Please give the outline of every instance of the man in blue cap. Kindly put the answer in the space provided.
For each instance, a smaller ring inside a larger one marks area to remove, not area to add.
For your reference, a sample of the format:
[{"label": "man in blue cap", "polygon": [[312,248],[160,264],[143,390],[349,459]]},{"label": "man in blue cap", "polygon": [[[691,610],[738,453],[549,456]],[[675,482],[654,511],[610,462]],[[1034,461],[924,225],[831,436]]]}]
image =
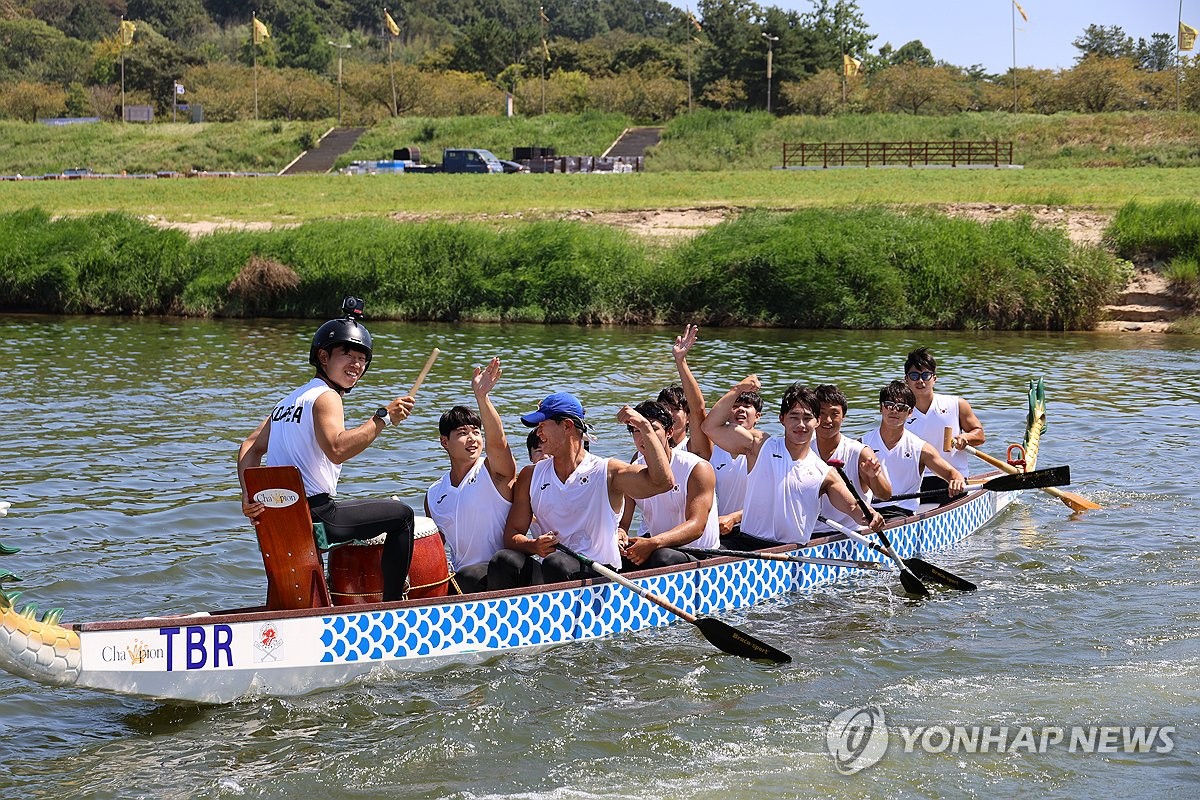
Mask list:
[{"label": "man in blue cap", "polygon": [[615,415],[618,422],[640,433],[638,448],[646,463],[642,466],[593,455],[584,446],[587,425],[583,406],[575,396],[564,391],[548,395],[533,412],[520,418],[525,425],[535,429],[546,458],[521,470],[514,487],[513,502],[505,527],[505,548],[491,560],[488,575],[488,589],[511,588],[530,581],[532,556],[542,557],[541,571],[547,583],[576,580],[596,575],[575,558],[555,549],[558,541],[592,560],[620,569],[622,562],[617,530],[626,497],[644,499],[670,490],[674,483],[668,455],[648,420],[626,404]]}]

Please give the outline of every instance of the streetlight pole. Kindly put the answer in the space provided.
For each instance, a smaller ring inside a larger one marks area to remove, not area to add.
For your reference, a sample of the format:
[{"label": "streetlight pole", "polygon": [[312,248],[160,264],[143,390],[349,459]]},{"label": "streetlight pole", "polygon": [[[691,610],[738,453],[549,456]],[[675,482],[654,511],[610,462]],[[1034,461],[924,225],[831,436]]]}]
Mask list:
[{"label": "streetlight pole", "polygon": [[773,65],[773,43],[779,40],[779,36],[773,36],[763,31],[761,35],[767,41],[768,49],[766,69],[767,89],[766,110],[770,114],[772,109],[771,88],[771,84]]},{"label": "streetlight pole", "polygon": [[328,44],[338,49],[337,87],[338,89],[338,127],[342,127],[342,81],[343,51],[350,49],[351,44],[340,44],[328,40]]}]

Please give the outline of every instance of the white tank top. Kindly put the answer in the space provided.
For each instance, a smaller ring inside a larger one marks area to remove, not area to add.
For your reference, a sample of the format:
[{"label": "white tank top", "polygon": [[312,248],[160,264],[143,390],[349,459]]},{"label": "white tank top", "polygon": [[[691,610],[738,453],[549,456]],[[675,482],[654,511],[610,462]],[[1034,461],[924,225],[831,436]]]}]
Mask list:
[{"label": "white tank top", "polygon": [[[907,422],[907,429],[926,442],[932,445],[937,452],[965,477],[969,476],[970,456],[965,450],[961,451],[952,449],[950,453],[943,452],[944,438],[944,429],[950,427],[953,436],[958,436],[962,433],[959,417],[960,397],[934,393],[929,410],[923,413],[915,407]],[[923,474],[928,475],[935,474],[927,468]]]},{"label": "white tank top", "polygon": [[[681,525],[686,516],[687,486],[691,473],[704,459],[681,448],[677,448],[672,452],[670,463],[674,484],[671,490],[651,497],[634,501],[642,513],[642,522],[638,535],[657,535]],[[688,545],[705,548],[720,548],[719,528],[715,502],[710,505],[708,517],[700,537]],[[636,463],[645,464],[644,458],[640,453]]]},{"label": "white tank top", "polygon": [[542,531],[557,531],[563,544],[579,553],[616,569],[622,564],[616,531],[620,521],[621,511],[613,511],[608,494],[608,461],[585,451],[583,460],[565,482],[560,481],[554,469],[554,457],[548,457],[535,464],[530,489],[531,507]]},{"label": "white tank top", "polygon": [[747,470],[747,460],[745,454],[735,457],[714,443],[711,461],[716,477],[716,491],[718,515],[727,515],[742,510],[746,492]]},{"label": "white tank top", "polygon": [[335,495],[341,467],[328,459],[317,443],[314,431],[312,406],[320,395],[333,390],[321,379],[316,378],[285,396],[272,410],[267,452],[265,461],[267,466],[296,466],[301,472],[306,495],[326,494]]},{"label": "white tank top", "polygon": [[[919,468],[921,453],[924,442],[912,432],[906,429],[894,448],[886,448],[876,428],[862,437],[863,443],[872,448],[887,471],[894,495],[910,493],[920,491],[922,476]],[[917,511],[920,501],[915,498],[888,504],[898,506],[913,512]]]},{"label": "white tank top", "polygon": [[809,540],[820,509],[820,487],[830,469],[810,448],[800,459],[793,460],[787,450],[784,437],[772,436],[765,441],[748,476],[744,511],[741,529],[746,533],[767,541],[803,544]]},{"label": "white tank top", "polygon": [[485,466],[486,458],[480,457],[456,487],[452,483],[448,471],[427,490],[426,501],[430,515],[443,535],[450,550],[451,565],[455,570],[489,561],[494,554],[503,548],[504,529],[511,503],[502,497]]},{"label": "white tank top", "polygon": [[[840,434],[840,440],[829,460],[841,460],[844,464],[843,469],[859,493],[870,506],[873,498],[871,492],[863,486],[859,473],[859,465],[862,449],[868,445]],[[827,494],[821,497],[821,515],[846,527],[856,528],[860,525],[853,517],[838,510],[832,503]],[[812,442],[813,451],[820,457],[815,435]],[[829,530],[829,526],[818,524],[820,530]]]}]

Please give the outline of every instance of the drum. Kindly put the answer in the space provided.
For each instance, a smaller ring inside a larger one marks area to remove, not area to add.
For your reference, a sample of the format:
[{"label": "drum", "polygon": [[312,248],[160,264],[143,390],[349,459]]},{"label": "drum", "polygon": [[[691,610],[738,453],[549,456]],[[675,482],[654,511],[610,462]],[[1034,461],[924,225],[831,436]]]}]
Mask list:
[{"label": "drum", "polygon": [[433,519],[418,515],[414,519],[414,549],[409,574],[409,590],[408,595],[409,599],[420,598],[443,597],[448,595],[451,576],[445,550],[445,543]]},{"label": "drum", "polygon": [[334,605],[350,605],[382,602],[383,584],[381,561],[386,533],[367,540],[352,540],[331,549],[328,554],[328,570],[330,596]]},{"label": "drum", "polygon": [[[382,602],[383,584],[381,561],[386,533],[368,540],[356,540],[340,545],[329,551],[328,564],[330,596],[334,605],[350,605]],[[432,519],[417,515],[414,519],[414,550],[408,578],[409,584],[408,598],[445,597],[449,592],[450,572],[441,535]]]}]

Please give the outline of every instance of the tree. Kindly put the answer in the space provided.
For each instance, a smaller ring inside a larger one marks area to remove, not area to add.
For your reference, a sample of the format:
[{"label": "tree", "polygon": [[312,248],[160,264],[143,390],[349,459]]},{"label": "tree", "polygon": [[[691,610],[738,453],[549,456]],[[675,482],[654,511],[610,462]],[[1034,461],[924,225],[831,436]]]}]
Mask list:
[{"label": "tree", "polygon": [[872,76],[869,86],[869,97],[872,106],[881,111],[900,110],[915,114],[925,111],[935,113],[963,110],[969,103],[970,92],[958,69],[945,66],[927,67],[911,62],[906,62],[888,68]]},{"label": "tree", "polygon": [[744,106],[746,98],[745,88],[740,82],[732,81],[727,78],[720,78],[710,83],[705,90],[701,99],[705,102],[719,109],[728,110]]},{"label": "tree", "polygon": [[308,70],[321,74],[327,70],[333,58],[333,49],[328,43],[312,13],[305,10],[289,20],[289,24],[277,38],[278,60],[281,66]]},{"label": "tree", "polygon": [[67,93],[58,86],[21,81],[0,87],[0,109],[7,118],[35,122],[40,117],[58,115],[64,110],[67,99]]},{"label": "tree", "polygon": [[931,51],[919,40],[913,40],[904,44],[891,55],[891,64],[913,63],[925,67],[934,67],[936,63]]},{"label": "tree", "polygon": [[811,62],[811,73],[822,69],[842,70],[842,53],[860,59],[867,55],[876,35],[868,33],[868,26],[855,0],[811,0],[814,6],[813,10],[802,16],[802,24],[812,32],[811,43],[812,51],[809,55]]},{"label": "tree", "polygon": [[209,17],[200,0],[127,0],[126,18],[148,22],[167,38],[177,41],[190,39],[209,25]]},{"label": "tree", "polygon": [[842,74],[840,70],[826,69],[800,81],[792,81],[781,84],[780,95],[786,108],[796,113],[816,115],[828,115],[838,110],[842,104]]},{"label": "tree", "polygon": [[1090,113],[1130,109],[1134,104],[1136,76],[1132,59],[1100,56],[1084,57],[1073,69],[1064,72],[1062,84],[1064,107]]},{"label": "tree", "polygon": [[1140,68],[1147,71],[1156,72],[1172,69],[1175,64],[1175,49],[1176,43],[1174,37],[1166,33],[1154,33],[1148,43],[1144,38],[1139,38],[1135,53],[1135,57]]},{"label": "tree", "polygon": [[1072,42],[1073,46],[1082,52],[1076,61],[1081,61],[1090,56],[1097,56],[1110,59],[1121,58],[1130,58],[1135,56],[1134,40],[1125,33],[1120,26],[1103,26],[1092,24],[1085,29],[1083,34]]}]

